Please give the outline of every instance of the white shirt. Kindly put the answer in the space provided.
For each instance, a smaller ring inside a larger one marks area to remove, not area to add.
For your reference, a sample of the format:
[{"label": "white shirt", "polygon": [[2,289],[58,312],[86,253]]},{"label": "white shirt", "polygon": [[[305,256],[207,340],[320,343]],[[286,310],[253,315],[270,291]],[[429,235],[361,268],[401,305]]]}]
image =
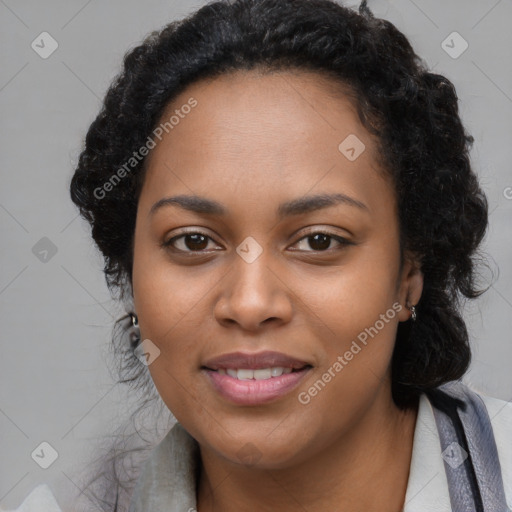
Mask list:
[{"label": "white shirt", "polygon": [[[195,510],[196,502],[195,462],[197,458],[197,443],[178,422],[153,449],[149,456],[141,473],[133,496],[130,510],[136,510],[135,503],[146,512],[191,512]],[[404,512],[451,512],[448,484],[440,447],[440,442],[432,407],[425,394],[420,396],[417,420],[415,428],[409,478],[405,499]],[[512,403],[484,395],[479,393],[485,403],[492,425],[502,472],[506,501],[512,511]],[[62,512],[51,490],[45,483],[36,487],[18,508],[8,511],[0,507],[0,512]]]},{"label": "white shirt", "polygon": [[[427,397],[423,393],[420,397],[418,415],[415,430],[409,478],[405,500],[404,512],[451,512],[448,484],[444,466],[444,461],[441,455],[440,441],[432,407]],[[490,418],[500,461],[506,499],[509,509],[512,509],[512,403],[501,400],[478,393],[483,400]]]}]

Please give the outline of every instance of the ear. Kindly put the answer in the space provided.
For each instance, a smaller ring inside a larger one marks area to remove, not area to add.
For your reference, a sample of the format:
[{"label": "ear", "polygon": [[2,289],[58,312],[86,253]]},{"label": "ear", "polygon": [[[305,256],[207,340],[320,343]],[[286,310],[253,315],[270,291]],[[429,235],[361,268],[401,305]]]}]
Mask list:
[{"label": "ear", "polygon": [[402,307],[398,315],[399,321],[403,322],[409,320],[412,315],[409,308],[416,305],[419,301],[421,297],[423,288],[423,274],[421,270],[421,266],[418,258],[411,254],[407,254],[404,259],[405,259],[400,278],[398,295],[398,299]]}]

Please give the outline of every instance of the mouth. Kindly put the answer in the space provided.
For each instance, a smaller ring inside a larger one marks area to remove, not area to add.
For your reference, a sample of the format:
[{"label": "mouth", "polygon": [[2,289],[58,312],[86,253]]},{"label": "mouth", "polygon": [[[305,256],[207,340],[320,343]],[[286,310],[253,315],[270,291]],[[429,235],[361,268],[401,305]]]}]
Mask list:
[{"label": "mouth", "polygon": [[281,367],[270,367],[257,369],[239,368],[222,368],[214,369],[206,367],[201,367],[204,369],[216,372],[221,375],[227,375],[238,380],[266,380],[279,377],[284,374],[285,375],[290,373],[299,372],[308,368],[312,368],[312,365],[306,365],[301,368]]},{"label": "mouth", "polygon": [[207,377],[214,390],[230,402],[239,405],[257,405],[277,400],[291,392],[314,366],[310,363],[281,353],[267,351],[253,354],[237,352],[223,355],[207,361],[201,366],[201,370]]}]

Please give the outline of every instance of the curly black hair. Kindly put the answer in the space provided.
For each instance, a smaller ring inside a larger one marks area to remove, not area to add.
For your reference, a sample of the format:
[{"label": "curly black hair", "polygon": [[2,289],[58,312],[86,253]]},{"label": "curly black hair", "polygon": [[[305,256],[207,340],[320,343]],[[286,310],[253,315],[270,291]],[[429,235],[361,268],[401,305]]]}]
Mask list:
[{"label": "curly black hair", "polygon": [[[105,258],[104,272],[109,289],[123,300],[131,295],[133,240],[138,199],[144,177],[144,158],[101,198],[97,192],[151,135],[169,102],[194,82],[238,70],[301,70],[317,72],[350,91],[363,125],[377,137],[380,158],[395,187],[398,202],[401,250],[416,255],[425,279],[416,322],[399,323],[392,366],[392,390],[394,402],[401,407],[411,407],[419,395],[449,381],[460,379],[470,366],[471,354],[466,326],[461,314],[462,298],[475,298],[484,291],[477,288],[476,255],[488,225],[488,204],[468,157],[474,139],[466,132],[458,113],[458,99],[454,86],[446,77],[429,71],[403,34],[389,21],[375,17],[364,0],[357,11],[330,0],[220,0],[209,3],[190,16],[149,34],[142,43],[125,54],[124,67],[108,90],[101,111],[91,125],[70,186],[71,198],[91,226],[93,239]],[[121,382],[141,383],[148,375],[130,350],[122,349]]]}]

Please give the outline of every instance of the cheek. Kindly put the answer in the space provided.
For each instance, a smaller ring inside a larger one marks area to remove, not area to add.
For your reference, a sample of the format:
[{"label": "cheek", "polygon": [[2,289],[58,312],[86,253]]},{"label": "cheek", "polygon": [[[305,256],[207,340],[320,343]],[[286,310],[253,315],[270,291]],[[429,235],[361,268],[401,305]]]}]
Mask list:
[{"label": "cheek", "polygon": [[[345,275],[324,288],[318,287],[315,291],[315,298],[303,296],[302,300],[308,304],[311,320],[316,326],[311,326],[322,345],[322,353],[320,373],[329,372],[324,378],[329,381],[337,381],[345,391],[351,392],[354,386],[366,386],[370,382],[384,378],[392,356],[398,323],[398,313],[402,307],[388,288],[375,286],[362,287],[360,281],[354,276]],[[331,376],[336,373],[336,379]]]},{"label": "cheek", "polygon": [[324,377],[328,382],[329,393],[322,392],[324,400],[336,399],[338,395],[348,398],[353,393],[361,394],[363,388],[373,389],[379,385],[386,376],[392,357],[398,324],[398,313],[404,307],[398,302],[397,283],[399,268],[399,252],[379,240],[358,251],[343,265],[323,274],[321,279],[316,279],[314,288],[305,278],[296,284],[301,287],[295,290],[302,303],[307,304],[308,316],[316,326],[316,334],[322,345],[321,369],[315,379]]},{"label": "cheek", "polygon": [[[394,332],[398,318],[396,313],[399,308],[397,283],[399,268],[398,251],[386,250],[381,247],[377,247],[371,246],[357,250],[339,266],[328,269],[314,269],[304,273],[302,277],[294,280],[293,288],[301,303],[306,305],[305,311],[309,318],[317,320],[319,325],[326,331],[330,345],[339,340],[353,339],[379,321],[377,330],[382,331],[381,339],[390,339],[394,342]],[[385,314],[384,323],[378,320]]]},{"label": "cheek", "polygon": [[148,339],[159,349],[159,355],[148,367],[156,387],[165,404],[174,412],[186,407],[194,409],[194,401],[187,393],[193,373],[198,370],[199,362],[197,348],[204,340],[198,339],[198,317],[204,318],[207,313],[204,309],[206,297],[204,288],[193,285],[183,271],[173,270],[163,257],[155,258],[155,250],[149,251],[142,243],[134,250],[133,281],[133,291],[134,307],[139,319],[141,339]]},{"label": "cheek", "polygon": [[[354,283],[348,278],[338,281],[345,286],[337,295],[331,291],[329,298],[325,303],[319,303],[314,315],[322,319],[317,335],[322,345],[322,356],[319,366],[307,381],[297,391],[297,400],[301,405],[302,415],[308,418],[308,424],[304,429],[309,429],[312,437],[316,428],[324,429],[326,436],[337,436],[340,428],[347,428],[372,404],[387,378],[392,357],[398,323],[398,313],[401,308],[387,289],[373,289],[371,294],[362,293],[358,283]],[[352,287],[361,293],[348,294],[344,292]]]},{"label": "cheek", "polygon": [[169,344],[181,339],[180,332],[184,327],[197,326],[197,317],[206,314],[204,309],[208,296],[208,291],[214,289],[216,278],[212,272],[200,266],[181,266],[171,263],[164,250],[151,244],[149,237],[142,234],[136,241],[134,253],[133,276],[133,292],[135,309],[138,315],[142,335],[148,338],[158,340],[163,344]]}]

